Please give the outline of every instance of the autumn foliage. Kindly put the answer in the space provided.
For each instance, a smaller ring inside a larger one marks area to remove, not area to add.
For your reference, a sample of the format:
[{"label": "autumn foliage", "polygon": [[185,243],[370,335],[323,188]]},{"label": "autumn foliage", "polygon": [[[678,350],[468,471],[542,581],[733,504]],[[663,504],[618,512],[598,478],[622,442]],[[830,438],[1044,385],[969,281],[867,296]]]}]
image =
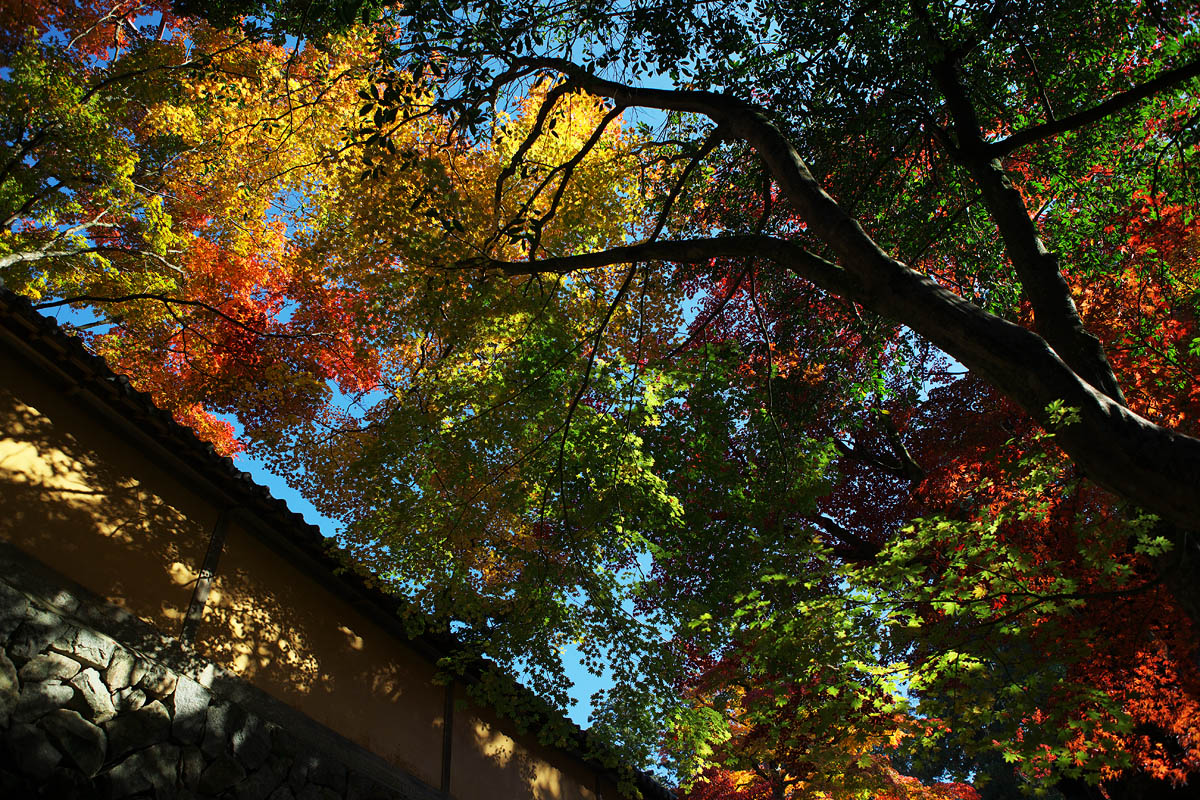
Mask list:
[{"label": "autumn foliage", "polygon": [[[249,450],[344,525],[337,538],[349,568],[406,601],[408,625],[454,631],[465,647],[451,672],[481,653],[528,676],[557,704],[569,700],[566,651],[615,683],[595,700],[594,731],[636,759],[657,757],[689,800],[974,800],[1021,792],[1069,798],[1183,795],[1200,773],[1199,594],[1189,589],[1179,524],[1147,513],[1068,455],[1082,407],[1026,401],[1051,380],[983,353],[967,332],[942,337],[924,312],[892,320],[879,299],[922,290],[961,315],[963,329],[1044,335],[1037,350],[1110,402],[1181,435],[1200,436],[1200,214],[1195,61],[1196,11],[1180,6],[870,4],[846,19],[843,4],[809,3],[802,25],[783,8],[709,9],[733,42],[755,14],[777,15],[762,29],[806,46],[695,60],[681,38],[709,28],[672,3],[599,17],[550,35],[496,3],[479,13],[517,27],[509,62],[490,38],[481,58],[459,51],[461,20],[434,3],[333,24],[323,6],[300,40],[279,19],[223,28],[153,3],[1,3],[0,278],[78,331],[92,348],[225,455]],[[699,87],[639,93],[600,74],[617,55],[605,39],[583,67],[513,55],[609,28],[630,24],[630,51],[663,58],[657,78],[692,69]],[[831,234],[795,200],[809,191],[848,215]],[[902,279],[881,281],[844,254],[855,239]],[[812,180],[781,180],[780,153],[801,162]],[[224,22],[261,8],[227,1],[213,14]],[[569,12],[531,3],[541,26]]]}]

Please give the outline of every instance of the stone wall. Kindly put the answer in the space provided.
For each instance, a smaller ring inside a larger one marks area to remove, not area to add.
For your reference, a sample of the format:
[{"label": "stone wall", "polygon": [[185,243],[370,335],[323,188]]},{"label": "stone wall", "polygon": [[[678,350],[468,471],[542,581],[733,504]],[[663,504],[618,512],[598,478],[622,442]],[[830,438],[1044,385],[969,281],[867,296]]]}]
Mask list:
[{"label": "stone wall", "polygon": [[120,609],[103,604],[9,548],[0,549],[0,757],[0,798],[221,798],[285,800],[357,800],[405,798],[432,800],[438,793],[212,665],[200,662],[177,644]]}]

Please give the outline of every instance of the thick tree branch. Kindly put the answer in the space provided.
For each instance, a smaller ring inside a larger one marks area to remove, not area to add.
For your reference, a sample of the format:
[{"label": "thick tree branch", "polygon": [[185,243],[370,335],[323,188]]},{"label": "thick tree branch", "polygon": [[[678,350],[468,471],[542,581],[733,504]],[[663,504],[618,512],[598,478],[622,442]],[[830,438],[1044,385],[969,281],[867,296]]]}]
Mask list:
[{"label": "thick tree branch", "polygon": [[57,250],[48,248],[53,242],[42,248],[16,252],[0,256],[0,268],[8,267],[18,263],[27,263],[50,258],[67,257],[91,254],[119,254],[139,256],[150,258],[177,272],[182,273],[182,269],[159,254],[152,251],[128,248],[108,246],[85,246],[74,248]]},{"label": "thick tree branch", "polygon": [[765,235],[737,235],[733,236],[667,241],[656,241],[616,247],[599,252],[526,261],[507,261],[478,257],[457,262],[456,268],[498,271],[510,276],[554,274],[561,275],[635,262],[658,261],[681,263],[698,263],[720,258],[764,257],[784,265],[798,275],[831,292],[853,298],[861,295],[861,289],[850,275],[835,265],[794,244]]},{"label": "thick tree branch", "polygon": [[998,158],[1033,142],[1081,128],[1104,119],[1129,107],[1157,93],[1177,86],[1200,75],[1200,57],[1180,66],[1161,73],[1154,78],[1120,93],[1097,105],[1079,112],[1021,130],[1003,139],[986,145],[986,154],[992,158]]},{"label": "thick tree branch", "polygon": [[[996,386],[1036,418],[1047,424],[1046,407],[1056,400],[1079,410],[1080,421],[1057,431],[1056,440],[1091,479],[1189,531],[1200,517],[1200,440],[1163,428],[1132,412],[1082,378],[1036,333],[989,313],[887,255],[820,186],[792,144],[757,105],[711,92],[635,88],[593,76],[567,60],[543,58],[527,65],[563,72],[581,87],[625,105],[702,114],[726,124],[732,136],[743,139],[759,152],[781,189],[808,224],[808,232],[824,240],[841,261],[844,270],[783,241],[749,243],[739,236],[696,242],[665,242],[652,245],[662,250],[639,252],[595,254],[541,262],[552,271],[565,272],[640,259],[701,260],[715,256],[761,255],[780,262],[826,290],[855,301],[882,316],[902,322]],[[526,262],[506,265],[524,275],[538,270]],[[803,259],[789,259],[799,251]]]},{"label": "thick tree branch", "polygon": [[980,189],[984,202],[999,230],[1006,252],[1018,275],[1023,289],[1033,308],[1035,328],[1075,371],[1089,383],[1119,403],[1124,404],[1124,397],[1099,340],[1086,329],[1079,315],[1069,286],[1061,273],[1058,256],[1045,247],[1034,220],[1028,213],[1021,193],[1011,182],[998,159],[989,155],[978,116],[958,73],[956,64],[943,53],[941,43],[934,40],[930,23],[925,24],[931,56],[930,71],[946,102],[957,143],[949,152],[952,157],[966,166]]},{"label": "thick tree branch", "polygon": [[87,247],[60,250],[42,249],[10,253],[0,256],[0,270],[17,264],[37,261],[42,259],[73,256],[99,252],[99,248]]},{"label": "thick tree branch", "polygon": [[841,544],[844,549],[842,553],[843,557],[851,561],[869,561],[877,557],[882,548],[881,544],[875,544],[853,533],[829,517],[822,514],[812,514],[802,517],[805,521],[815,526]]},{"label": "thick tree branch", "polygon": [[906,477],[903,465],[896,459],[879,455],[856,443],[852,445],[845,442],[840,439],[834,439],[834,444],[837,449],[845,458],[875,467],[893,476],[902,478]]},{"label": "thick tree branch", "polygon": [[913,458],[903,442],[889,413],[885,410],[876,410],[875,416],[880,426],[884,431],[891,454],[882,454],[871,451],[859,443],[849,444],[836,437],[833,441],[835,446],[844,457],[879,469],[893,476],[905,479],[916,485],[925,478],[925,471]]}]

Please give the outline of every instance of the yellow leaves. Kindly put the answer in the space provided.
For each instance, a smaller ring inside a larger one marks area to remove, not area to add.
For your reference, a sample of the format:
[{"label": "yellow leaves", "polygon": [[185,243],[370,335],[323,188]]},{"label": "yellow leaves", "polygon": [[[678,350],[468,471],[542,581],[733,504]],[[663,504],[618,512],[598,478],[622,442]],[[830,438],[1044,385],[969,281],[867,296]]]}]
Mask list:
[{"label": "yellow leaves", "polygon": [[[545,83],[536,86],[519,105],[516,117],[496,130],[492,143],[494,180],[505,174],[497,225],[501,230],[513,223],[523,223],[525,231],[537,225],[541,233],[538,243],[550,254],[561,255],[623,242],[644,208],[636,178],[640,173],[627,136],[622,133],[622,122],[600,99],[576,91],[557,98],[541,132],[532,142],[528,141],[539,112],[553,87]],[[524,255],[528,248],[516,247],[517,255]],[[519,154],[519,162],[506,169]]]},{"label": "yellow leaves", "polygon": [[178,151],[165,175],[167,194],[188,205],[193,216],[199,208],[206,233],[241,254],[252,255],[265,246],[278,249],[278,241],[264,228],[275,219],[293,223],[300,206],[320,207],[321,193],[342,157],[347,129],[354,125],[355,93],[372,62],[358,54],[353,62],[346,61],[335,48],[320,54],[310,46],[295,54],[264,43],[232,42],[211,31],[197,35],[196,46],[211,51],[211,62],[202,74],[191,73],[162,98],[150,105],[141,123],[141,136],[161,138]]},{"label": "yellow leaves", "polygon": [[144,224],[142,236],[151,251],[159,255],[164,255],[169,251],[180,246],[185,239],[172,230],[172,217],[165,211],[163,198],[157,195],[150,198],[143,206]]},{"label": "yellow leaves", "polygon": [[[184,105],[159,101],[149,107],[142,123],[145,133],[151,136],[174,136],[190,147],[197,147],[204,143],[204,129],[195,106],[191,104]],[[197,92],[196,99],[205,100],[205,94],[202,90]]]}]

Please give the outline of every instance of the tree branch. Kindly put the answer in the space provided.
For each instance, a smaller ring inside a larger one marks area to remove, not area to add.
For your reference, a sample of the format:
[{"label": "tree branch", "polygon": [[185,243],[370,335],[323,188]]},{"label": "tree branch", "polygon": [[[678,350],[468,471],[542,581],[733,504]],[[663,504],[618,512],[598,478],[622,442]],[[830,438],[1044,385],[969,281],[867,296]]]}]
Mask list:
[{"label": "tree branch", "polygon": [[484,257],[465,259],[454,266],[459,269],[481,269],[501,272],[509,276],[555,274],[560,275],[624,264],[647,261],[661,261],[677,263],[698,263],[720,258],[764,257],[772,260],[826,290],[844,296],[856,298],[863,292],[851,275],[834,264],[821,258],[797,245],[767,235],[734,235],[734,236],[650,242],[620,246],[598,252],[525,261],[506,261]]},{"label": "tree branch", "polygon": [[530,130],[498,177],[496,183],[493,201],[494,209],[498,213],[501,203],[504,185],[508,178],[512,177],[523,159],[541,134],[546,122],[558,100],[572,88],[564,83],[554,87],[549,91],[544,99],[533,124]]},{"label": "tree branch", "polygon": [[915,460],[908,449],[904,444],[894,421],[889,411],[880,409],[875,416],[884,430],[895,457],[899,465],[901,474],[913,484],[917,484],[924,480],[926,474],[924,469]]},{"label": "tree branch", "polygon": [[[35,305],[34,309],[39,311],[79,303],[120,303],[141,300],[152,300],[162,303],[170,310],[173,305],[201,308],[248,332],[265,338],[302,339],[307,337],[297,334],[286,334],[259,330],[232,316],[212,305],[202,301],[178,299],[155,293],[136,293],[128,295],[115,296],[78,295]],[[185,323],[177,318],[180,324],[186,327]]]},{"label": "tree branch", "polygon": [[647,240],[656,241],[665,228],[670,213],[686,185],[687,181],[694,170],[723,140],[724,132],[719,124],[706,138],[699,149],[688,161],[679,178],[672,187],[657,218],[654,228]]},{"label": "tree branch", "polygon": [[518,219],[524,216],[538,196],[554,175],[561,171],[563,175],[552,198],[550,206],[546,213],[534,221],[534,239],[530,244],[530,253],[535,253],[541,247],[541,236],[545,227],[556,215],[568,184],[572,178],[575,170],[600,141],[608,127],[623,111],[622,107],[616,106],[605,115],[588,139],[567,162],[554,168],[523,206]]},{"label": "tree branch", "polygon": [[1171,88],[1200,75],[1200,58],[1161,73],[1151,80],[1126,90],[1091,108],[1019,131],[1003,139],[986,145],[986,154],[992,158],[998,158],[1026,145],[1042,139],[1075,130],[1084,127],[1125,109],[1161,91]]},{"label": "tree branch", "polygon": [[1070,288],[1061,274],[1058,256],[1046,248],[1021,194],[1008,177],[998,159],[989,155],[978,116],[959,75],[957,65],[945,52],[944,46],[936,39],[929,18],[918,1],[913,4],[922,20],[931,60],[929,68],[935,83],[944,96],[957,144],[950,152],[950,156],[965,165],[980,189],[984,201],[1000,233],[1007,255],[1018,275],[1023,289],[1033,308],[1035,328],[1073,370],[1085,380],[1120,404],[1125,403],[1122,391],[1098,339],[1085,328],[1075,305]]},{"label": "tree branch", "polygon": [[[755,148],[787,198],[807,223],[807,233],[824,241],[841,261],[842,268],[787,242],[736,237],[630,246],[612,252],[521,263],[494,262],[494,268],[532,275],[541,267],[560,273],[641,259],[696,261],[713,257],[755,255],[771,258],[828,291],[854,301],[882,316],[900,321],[997,387],[1037,419],[1048,425],[1046,407],[1055,401],[1079,410],[1080,421],[1056,430],[1056,441],[1093,480],[1189,531],[1200,517],[1200,440],[1162,427],[1134,413],[1081,377],[1040,335],[986,311],[889,256],[820,186],[795,148],[758,105],[712,92],[637,88],[595,77],[566,59],[524,59],[528,65],[567,73],[580,87],[625,105],[706,115]],[[488,266],[488,260],[475,260],[473,266]]]},{"label": "tree branch", "polygon": [[89,246],[60,250],[54,250],[48,249],[51,242],[40,249],[16,252],[0,256],[0,269],[19,263],[31,262],[49,258],[75,256],[89,254],[112,253],[141,256],[154,259],[171,269],[182,274],[183,270],[177,265],[172,263],[162,256],[152,251],[109,246]]},{"label": "tree branch", "polygon": [[882,547],[855,534],[824,514],[814,513],[803,517],[803,520],[813,525],[842,544],[847,549],[843,556],[851,561],[869,561],[877,557]]}]

